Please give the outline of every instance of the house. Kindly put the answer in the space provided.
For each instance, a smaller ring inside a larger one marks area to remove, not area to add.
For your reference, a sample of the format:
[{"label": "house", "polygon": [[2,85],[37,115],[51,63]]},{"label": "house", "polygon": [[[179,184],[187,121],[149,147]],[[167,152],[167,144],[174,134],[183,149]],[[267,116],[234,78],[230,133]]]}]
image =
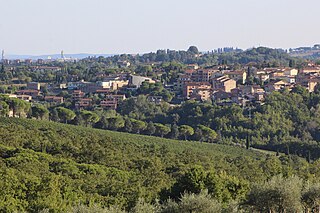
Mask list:
[{"label": "house", "polygon": [[149,102],[154,103],[158,105],[162,103],[163,101],[163,97],[161,96],[148,96],[147,99]]},{"label": "house", "polygon": [[282,79],[289,83],[291,84],[296,83],[296,76],[284,76],[286,77]]},{"label": "house", "polygon": [[85,93],[80,90],[74,90],[72,94],[73,101],[74,100],[78,100],[84,97]]},{"label": "house", "polygon": [[300,73],[304,74],[319,73],[320,73],[320,67],[318,66],[313,65],[313,66],[304,67],[301,71],[300,69]]},{"label": "house", "polygon": [[265,100],[265,93],[259,93],[261,92],[257,93],[254,94],[255,100],[261,102]]},{"label": "house", "polygon": [[107,95],[106,94],[105,99],[100,102],[100,106],[106,109],[113,109],[113,110],[117,109],[118,106],[120,102],[126,99],[125,95]]},{"label": "house", "polygon": [[107,100],[103,100],[100,102],[100,106],[105,109],[107,109],[116,110],[118,105],[118,103],[114,100],[109,101]]},{"label": "house", "polygon": [[67,85],[68,90],[82,89],[80,88],[82,87],[84,83],[83,79],[82,81],[76,82],[68,82]]},{"label": "house", "polygon": [[130,62],[125,60],[126,61],[118,61],[117,63],[118,67],[123,68],[129,67],[131,64]]},{"label": "house", "polygon": [[187,69],[192,69],[196,70],[199,69],[199,65],[197,64],[188,64],[187,67]]},{"label": "house", "polygon": [[32,96],[28,95],[21,95],[9,94],[8,96],[11,98],[17,98],[21,100],[23,100],[29,102],[32,100]]},{"label": "house", "polygon": [[242,94],[250,94],[263,93],[265,92],[264,89],[263,89],[258,85],[246,85],[241,88],[242,90]]},{"label": "house", "polygon": [[236,88],[236,81],[226,76],[222,76],[220,77],[216,77],[212,79],[212,83],[214,91],[215,90],[222,90],[226,92],[231,92],[232,89]]},{"label": "house", "polygon": [[278,80],[278,81],[271,82],[266,85],[265,86],[265,91],[270,93],[271,92],[275,91],[279,91],[279,90],[287,88],[287,89],[291,90],[293,85],[286,82],[282,80]]},{"label": "house", "polygon": [[92,99],[90,98],[82,98],[78,99],[75,103],[75,108],[80,109],[84,108],[88,108],[92,106]]},{"label": "house", "polygon": [[188,83],[192,82],[191,77],[190,75],[183,74],[179,74],[178,77],[177,81],[177,85],[178,89],[181,89],[182,90],[185,84]]},{"label": "house", "polygon": [[193,89],[191,94],[189,98],[190,99],[201,101],[206,101],[210,99],[211,98],[212,90],[210,89]]},{"label": "house", "polygon": [[211,98],[210,97],[210,95],[208,93],[209,90],[211,90],[211,84],[208,82],[189,82],[191,83],[186,83],[183,88],[183,96],[188,99],[190,99],[191,95],[194,94],[192,95],[199,94],[197,95],[201,94],[201,98],[202,100]]},{"label": "house", "polygon": [[144,82],[155,83],[155,81],[150,78],[146,77],[131,75],[129,77],[129,85],[136,87],[134,88],[139,88],[142,84]]},{"label": "house", "polygon": [[61,67],[51,66],[34,66],[30,68],[33,70],[31,71],[41,72],[45,72],[49,71],[52,72],[56,72],[61,71]]},{"label": "house", "polygon": [[234,71],[227,71],[222,73],[227,76],[231,79],[235,80],[237,82],[241,82],[241,84],[245,84],[247,77],[247,72],[242,70],[238,70]]},{"label": "house", "polygon": [[19,95],[28,95],[33,97],[31,98],[35,98],[34,99],[38,97],[39,95],[40,97],[40,91],[36,90],[20,90],[16,92],[18,96]]},{"label": "house", "polygon": [[120,79],[120,77],[108,77],[110,78],[105,78],[104,81],[99,81],[98,80],[97,85],[101,87],[101,89],[104,89],[117,90],[128,85],[129,83],[129,81],[127,80]]},{"label": "house", "polygon": [[47,102],[50,103],[60,104],[64,102],[64,98],[63,97],[53,96],[47,96],[43,99]]},{"label": "house", "polygon": [[223,100],[227,100],[231,99],[232,95],[232,93],[226,92],[222,90],[218,90],[216,91],[212,94],[212,98],[215,102],[219,102]]},{"label": "house", "polygon": [[32,64],[32,59],[25,59],[24,62],[27,66],[28,65]]},{"label": "house", "polygon": [[209,82],[212,77],[215,74],[213,73],[219,72],[219,70],[209,69],[201,69],[197,70],[197,73],[195,81],[200,82]]},{"label": "house", "polygon": [[96,94],[105,94],[106,95],[111,93],[110,89],[98,89],[100,90],[96,90],[95,93]]},{"label": "house", "polygon": [[27,89],[30,90],[40,90],[40,83],[36,82],[30,82],[28,83],[27,84]]},{"label": "house", "polygon": [[106,95],[105,98],[107,100],[114,100],[118,102],[118,103],[125,100],[126,98],[126,96],[124,95]]},{"label": "house", "polygon": [[285,76],[294,76],[298,75],[298,70],[296,69],[290,68],[286,68],[281,71],[283,71]]},{"label": "house", "polygon": [[259,81],[264,82],[270,79],[271,77],[272,79],[272,73],[277,72],[278,72],[281,70],[277,68],[265,68],[263,69],[258,69],[253,72],[253,74],[255,78],[261,80]]},{"label": "house", "polygon": [[316,86],[320,84],[320,76],[318,76],[314,74],[302,74],[299,73],[298,77],[297,75],[297,84],[302,86],[306,88],[309,92],[313,92],[315,90]]}]

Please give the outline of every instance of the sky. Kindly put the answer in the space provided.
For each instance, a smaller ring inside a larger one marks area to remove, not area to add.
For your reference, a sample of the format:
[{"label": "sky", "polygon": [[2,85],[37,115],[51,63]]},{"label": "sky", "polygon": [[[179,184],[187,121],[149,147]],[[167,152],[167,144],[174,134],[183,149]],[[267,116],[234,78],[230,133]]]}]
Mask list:
[{"label": "sky", "polygon": [[159,49],[187,50],[189,46],[194,45],[201,51],[211,50],[222,47],[238,47],[244,49],[259,46],[286,48],[304,46],[311,46],[320,42],[319,12],[320,4],[319,0],[183,0],[47,0],[0,0],[0,49],[4,49],[8,54],[30,54],[34,55],[60,53],[61,49],[66,53],[98,53],[103,54],[140,53],[153,52]]}]

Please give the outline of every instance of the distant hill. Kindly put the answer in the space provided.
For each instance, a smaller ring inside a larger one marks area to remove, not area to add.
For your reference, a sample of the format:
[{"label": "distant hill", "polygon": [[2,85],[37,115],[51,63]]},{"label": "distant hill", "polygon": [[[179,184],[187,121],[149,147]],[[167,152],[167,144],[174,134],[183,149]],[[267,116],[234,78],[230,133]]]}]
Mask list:
[{"label": "distant hill", "polygon": [[[5,58],[10,60],[19,59],[30,59],[34,60],[41,59],[47,59],[50,57],[53,59],[60,59],[61,57],[61,55],[60,54],[56,54],[38,55],[37,56],[33,55],[20,55],[8,54],[10,55],[6,55]],[[109,57],[115,55],[113,54],[94,54],[81,53],[77,54],[65,54],[64,56],[67,58],[81,59],[86,58],[90,56],[91,57],[100,57],[98,56]]]},{"label": "distant hill", "polygon": [[292,49],[289,49],[289,52],[291,56],[296,57],[300,57],[308,59],[316,59],[320,58],[320,45],[318,44],[317,44],[312,47],[300,47]]}]

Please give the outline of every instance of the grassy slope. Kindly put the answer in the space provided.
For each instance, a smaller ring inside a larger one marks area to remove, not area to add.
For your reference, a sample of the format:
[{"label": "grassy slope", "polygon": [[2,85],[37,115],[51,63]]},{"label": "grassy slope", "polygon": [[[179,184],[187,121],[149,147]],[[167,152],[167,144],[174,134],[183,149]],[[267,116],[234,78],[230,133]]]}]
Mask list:
[{"label": "grassy slope", "polygon": [[[133,205],[138,197],[144,197],[149,201],[157,198],[163,189],[169,189],[180,175],[187,169],[196,165],[202,165],[206,170],[213,169],[217,172],[226,173],[233,176],[250,181],[260,181],[280,172],[285,174],[294,173],[302,176],[308,172],[308,163],[298,158],[288,167],[288,162],[286,157],[280,161],[276,158],[271,158],[263,152],[216,144],[209,144],[196,142],[172,140],[146,136],[87,128],[45,121],[11,118],[0,118],[0,192],[0,196],[11,196],[13,201],[0,203],[0,211],[10,212],[9,208],[20,211],[26,210],[36,212],[40,209],[39,203],[44,202],[43,206],[52,209],[66,210],[67,206],[80,202],[86,203],[93,202],[103,203],[103,205],[116,204],[127,207]],[[46,194],[50,193],[50,200],[45,200]],[[5,182],[15,183],[12,185],[1,185]],[[30,196],[30,192],[38,195]],[[56,192],[55,196],[51,193]]]},{"label": "grassy slope", "polygon": [[[99,144],[104,148],[111,147],[119,149],[124,153],[130,155],[135,154],[132,152],[127,152],[125,147],[129,146],[138,152],[142,152],[147,147],[158,147],[166,146],[167,151],[179,153],[186,151],[190,151],[203,156],[228,156],[233,157],[246,156],[258,159],[266,157],[258,151],[247,150],[242,148],[228,146],[224,145],[203,143],[188,141],[181,141],[149,136],[110,131],[63,124],[45,121],[41,121],[25,119],[7,118],[2,117],[0,120],[0,128],[4,130],[0,132],[0,140],[1,144],[9,146],[31,148],[26,145],[26,141],[37,141],[39,138],[55,142],[59,141],[63,143],[72,141],[75,144],[81,145],[80,149],[86,148],[82,145],[89,145],[90,140],[98,140]],[[53,155],[58,153],[52,152]],[[37,151],[36,147],[34,150]]]},{"label": "grassy slope", "polygon": [[248,150],[242,148],[223,145],[165,139],[157,137],[146,136],[81,127],[45,121],[11,118],[0,118],[0,144],[12,148],[21,148],[49,154],[52,156],[71,160],[77,163],[94,164],[110,167],[125,171],[140,171],[145,162],[159,163],[166,171],[170,169],[170,172],[165,172],[170,176],[182,172],[186,169],[196,164],[201,165],[208,169],[215,169],[218,171],[225,171],[230,174],[254,181],[261,178],[264,174],[260,167],[266,159],[267,155],[258,151]]}]

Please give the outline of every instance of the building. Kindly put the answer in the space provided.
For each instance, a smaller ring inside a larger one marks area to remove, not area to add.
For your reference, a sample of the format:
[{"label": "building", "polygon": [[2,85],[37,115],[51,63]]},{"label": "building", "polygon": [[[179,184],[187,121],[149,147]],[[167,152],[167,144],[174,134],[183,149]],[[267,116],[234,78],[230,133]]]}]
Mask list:
[{"label": "building", "polygon": [[320,84],[320,76],[313,74],[302,74],[299,73],[298,77],[297,75],[297,84],[302,86],[306,88],[309,92],[314,92],[316,86]]},{"label": "building", "polygon": [[92,107],[92,99],[90,98],[82,98],[78,99],[75,103],[75,107],[76,109],[80,109]]},{"label": "building", "polygon": [[185,84],[183,90],[183,96],[188,99],[192,98],[190,97],[193,96],[201,96],[200,99],[202,100],[206,100],[210,98],[210,96],[211,84],[208,82],[191,82]]},{"label": "building", "polygon": [[182,90],[185,84],[188,83],[192,82],[191,77],[190,75],[183,74],[179,74],[177,81],[177,88]]},{"label": "building", "polygon": [[214,91],[215,90],[222,90],[226,92],[231,92],[232,89],[236,88],[236,80],[230,79],[230,78],[226,76],[222,76],[220,77],[216,77],[212,79],[212,83]]},{"label": "building", "polygon": [[132,64],[128,61],[118,61],[117,63],[118,67],[122,68],[126,68],[130,66]]},{"label": "building", "polygon": [[219,70],[207,69],[199,69],[198,71],[197,69],[196,75],[193,76],[192,79],[197,82],[209,82],[212,77],[214,73],[219,72]]},{"label": "building", "polygon": [[206,101],[210,99],[211,99],[212,91],[211,89],[194,89],[193,91],[192,89],[192,94],[191,94],[189,99],[191,99],[201,101]]},{"label": "building", "polygon": [[300,71],[301,74],[310,74],[314,73],[312,74],[319,73],[320,75],[320,67],[318,66],[314,66],[316,65],[312,66],[305,67],[301,70]]},{"label": "building", "polygon": [[40,91],[38,90],[20,90],[16,92],[18,96],[19,95],[26,95],[30,96],[35,99],[39,97],[40,95]]},{"label": "building", "polygon": [[74,90],[72,94],[72,95],[73,100],[78,100],[84,97],[85,95],[85,93],[80,90]]},{"label": "building", "polygon": [[241,84],[245,84],[247,77],[247,73],[246,71],[238,70],[236,71],[231,71],[223,72],[223,74],[227,76],[231,79],[235,80],[237,82],[241,82]]},{"label": "building", "polygon": [[192,69],[196,70],[199,69],[199,65],[197,64],[188,64],[187,67],[187,69]]},{"label": "building", "polygon": [[8,96],[11,98],[15,98],[29,102],[32,100],[32,96],[28,95],[21,95],[9,94]]},{"label": "building", "polygon": [[283,68],[284,75],[287,76],[294,76],[298,75],[298,70],[297,69],[289,68],[285,68],[284,70]]},{"label": "building", "polygon": [[50,103],[60,104],[64,102],[64,98],[63,97],[53,96],[47,96],[43,99],[47,102]]},{"label": "building", "polygon": [[266,85],[265,86],[265,91],[271,93],[269,92],[278,91],[282,89],[286,89],[286,88],[290,90],[292,89],[292,84],[290,84],[282,80],[278,80],[278,81],[271,82]]},{"label": "building", "polygon": [[106,100],[102,100],[100,103],[100,106],[105,109],[116,110],[118,106],[118,103],[115,101],[114,100],[110,101]]},{"label": "building", "polygon": [[32,59],[25,59],[24,62],[27,66],[28,65],[32,64]]},{"label": "building", "polygon": [[30,82],[28,83],[27,84],[27,89],[30,90],[40,90],[40,83],[36,82]]},{"label": "building", "polygon": [[102,81],[97,82],[97,85],[101,87],[101,88],[98,89],[104,89],[117,90],[126,86],[130,83],[129,82],[128,80],[124,80],[119,77],[110,77],[112,78],[107,78]]},{"label": "building", "polygon": [[118,102],[118,103],[125,100],[126,98],[126,96],[124,95],[106,95],[105,98],[105,100],[114,100]]},{"label": "building", "polygon": [[252,95],[258,93],[263,93],[265,92],[263,88],[260,87],[262,86],[256,85],[244,85],[246,86],[242,86],[241,89],[242,90],[241,94],[248,95],[246,94],[250,94]]},{"label": "building", "polygon": [[54,72],[61,71],[61,67],[49,66],[34,66],[30,68],[33,70],[31,71],[44,72],[49,71]]},{"label": "building", "polygon": [[147,99],[148,101],[154,103],[158,105],[162,103],[163,101],[163,97],[161,96],[148,96]]},{"label": "building", "polygon": [[129,77],[129,85],[136,87],[134,88],[139,88],[142,84],[144,82],[155,83],[155,81],[150,78],[146,77],[131,75]]},{"label": "building", "polygon": [[105,99],[100,102],[100,106],[104,108],[105,109],[111,109],[116,110],[119,104],[120,103],[126,99],[125,95],[107,95],[106,94]]},{"label": "building", "polygon": [[222,90],[219,90],[215,91],[212,95],[212,97],[213,101],[218,102],[224,101],[227,100],[231,100],[232,98],[232,93],[226,92]]}]

